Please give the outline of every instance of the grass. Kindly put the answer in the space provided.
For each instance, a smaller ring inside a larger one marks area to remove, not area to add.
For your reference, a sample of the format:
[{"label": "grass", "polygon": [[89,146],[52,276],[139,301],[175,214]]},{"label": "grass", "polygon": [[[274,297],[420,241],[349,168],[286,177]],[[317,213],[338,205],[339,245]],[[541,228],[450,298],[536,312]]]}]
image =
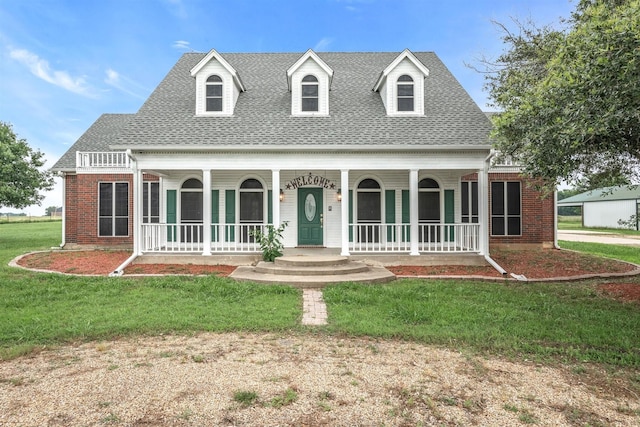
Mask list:
[{"label": "grass", "polygon": [[613,228],[591,227],[584,227],[582,224],[582,216],[558,216],[558,230],[584,230],[588,231],[601,232],[613,234],[628,235],[636,236],[640,235],[640,231],[636,230],[624,229]]},{"label": "grass", "polygon": [[329,308],[330,318],[329,330],[336,333],[384,338],[398,338],[457,348],[470,348],[477,351],[501,354],[513,357],[530,357],[542,360],[552,358],[569,362],[579,360],[623,366],[640,367],[640,311],[637,304],[625,304],[601,297],[594,289],[593,283],[546,283],[542,284],[463,282],[407,279],[387,285],[372,286],[344,284],[324,288],[323,297]]},{"label": "grass", "polygon": [[562,248],[586,253],[597,256],[630,262],[636,264],[640,264],[640,249],[636,246],[632,246],[614,245],[598,243],[581,242],[559,241],[559,244]]},{"label": "grass", "polygon": [[[640,367],[640,311],[637,304],[625,303],[602,297],[596,290],[596,282],[530,284],[509,282],[440,281],[411,279],[375,286],[344,284],[327,287],[323,291],[330,315],[329,325],[312,333],[327,333],[402,339],[512,357],[546,360],[560,360],[572,364],[585,361],[635,368]],[[18,357],[44,346],[84,340],[101,340],[127,335],[143,334],[242,331],[300,332],[309,330],[300,326],[301,310],[301,291],[285,286],[267,286],[235,282],[227,278],[213,277],[154,277],[138,279],[125,278],[79,277],[34,273],[6,266],[10,259],[21,253],[58,245],[60,237],[60,223],[13,223],[0,226],[0,358]],[[294,396],[284,393],[282,403],[290,403]],[[608,253],[618,247],[606,246]]]}]

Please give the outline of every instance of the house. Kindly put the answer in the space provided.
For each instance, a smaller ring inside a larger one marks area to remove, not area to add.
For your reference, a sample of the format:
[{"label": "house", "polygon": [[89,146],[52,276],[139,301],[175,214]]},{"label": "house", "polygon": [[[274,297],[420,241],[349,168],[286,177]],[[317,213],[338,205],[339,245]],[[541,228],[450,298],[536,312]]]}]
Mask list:
[{"label": "house", "polygon": [[422,255],[443,253],[489,255],[490,245],[552,245],[554,241],[554,207],[552,198],[544,199],[520,177],[518,166],[492,164],[493,153],[488,137],[492,123],[433,52],[315,53],[220,53],[213,49],[207,53],[185,53],[135,114],[106,114],[100,117],[54,166],[64,180],[63,246],[131,246],[135,254],[194,253],[206,256],[219,253],[251,253],[259,250],[251,231],[285,223],[284,247],[332,248],[344,255],[367,253]]},{"label": "house", "polygon": [[558,201],[557,207],[567,207],[576,206],[581,207],[583,227],[589,227],[616,228],[630,228],[621,224],[621,222],[631,223],[634,229],[638,230],[638,217],[640,202],[640,188],[636,184],[631,186],[624,186],[608,187],[584,192]]}]

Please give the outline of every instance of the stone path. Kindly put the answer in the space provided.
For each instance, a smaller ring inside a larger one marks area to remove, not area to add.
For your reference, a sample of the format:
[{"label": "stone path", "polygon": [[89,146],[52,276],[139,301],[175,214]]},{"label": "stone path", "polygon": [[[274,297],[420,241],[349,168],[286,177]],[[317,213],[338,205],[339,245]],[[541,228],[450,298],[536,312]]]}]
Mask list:
[{"label": "stone path", "polygon": [[303,289],[303,312],[302,325],[327,325],[327,308],[322,296],[322,291],[318,289]]}]

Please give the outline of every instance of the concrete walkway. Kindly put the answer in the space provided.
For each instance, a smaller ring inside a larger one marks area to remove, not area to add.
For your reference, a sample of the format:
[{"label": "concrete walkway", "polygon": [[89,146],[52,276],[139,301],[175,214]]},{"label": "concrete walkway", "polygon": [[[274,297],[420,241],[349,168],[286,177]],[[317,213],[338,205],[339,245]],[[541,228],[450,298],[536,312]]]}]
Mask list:
[{"label": "concrete walkway", "polygon": [[586,242],[621,245],[640,246],[640,236],[625,236],[613,233],[599,232],[584,230],[562,230],[558,232],[558,240],[581,242]]},{"label": "concrete walkway", "polygon": [[311,326],[326,325],[327,323],[327,308],[322,296],[322,291],[318,289],[311,289],[305,288],[303,291],[303,313],[302,324]]}]

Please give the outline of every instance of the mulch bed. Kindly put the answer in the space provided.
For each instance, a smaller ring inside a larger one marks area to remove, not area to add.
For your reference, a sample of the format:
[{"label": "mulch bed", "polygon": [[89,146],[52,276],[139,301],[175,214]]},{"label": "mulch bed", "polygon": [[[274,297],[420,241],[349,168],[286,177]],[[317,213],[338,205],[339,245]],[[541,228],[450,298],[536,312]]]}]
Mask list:
[{"label": "mulch bed", "polygon": [[[510,250],[505,249],[495,249],[492,253],[492,258],[509,273],[521,275],[529,279],[542,279],[575,277],[598,274],[627,273],[637,269],[633,265],[612,260],[568,251],[553,249]],[[17,263],[21,266],[34,269],[84,275],[108,275],[123,263],[132,253],[126,251],[89,250],[85,251],[52,251],[29,254],[21,258]],[[210,275],[227,276],[237,267],[225,265],[160,264],[131,264],[125,270],[125,275],[146,274],[162,275],[167,274]],[[394,266],[386,267],[397,276],[478,276],[496,278],[501,276],[492,266],[469,266],[445,265],[443,266]],[[627,301],[640,301],[640,283],[603,283],[597,287],[604,294]]]}]

